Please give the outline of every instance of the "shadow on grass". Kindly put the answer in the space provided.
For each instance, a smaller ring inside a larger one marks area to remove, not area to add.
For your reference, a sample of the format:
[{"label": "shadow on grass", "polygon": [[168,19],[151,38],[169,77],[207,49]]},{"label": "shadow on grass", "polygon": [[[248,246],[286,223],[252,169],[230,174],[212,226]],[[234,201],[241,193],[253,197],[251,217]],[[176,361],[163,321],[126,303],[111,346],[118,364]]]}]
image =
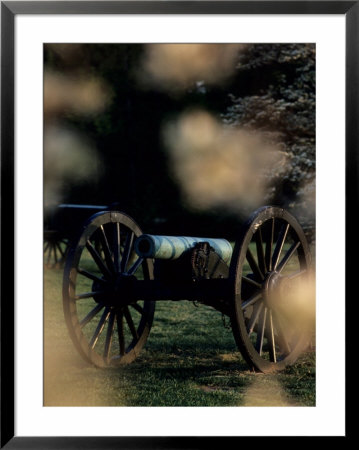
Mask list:
[{"label": "shadow on grass", "polygon": [[[179,356],[175,354],[165,355],[154,360],[151,355],[146,354],[130,365],[115,369],[109,369],[112,378],[116,380],[117,389],[125,391],[126,406],[237,406],[241,404],[244,391],[251,382],[251,376],[245,363],[238,361],[224,361],[220,354],[209,359],[200,354],[194,354],[190,357]],[[135,381],[131,385],[131,379]]]},{"label": "shadow on grass", "polygon": [[[110,369],[99,369],[82,360],[74,348],[64,322],[61,299],[61,284],[60,273],[47,273],[46,295],[44,313],[45,317],[44,348],[44,406],[248,406],[248,389],[253,395],[254,401],[265,400],[267,406],[276,406],[287,399],[282,395],[280,399],[263,395],[269,389],[277,395],[278,385],[269,377],[251,372],[236,347],[231,330],[224,328],[220,314],[205,307],[195,308],[187,302],[182,302],[158,305],[156,316],[148,341],[136,360],[131,365]],[[301,360],[294,366],[288,368],[276,378],[287,393],[296,400],[295,404],[312,406],[315,402],[315,357],[309,357]],[[274,400],[278,403],[271,405],[267,403]]]}]

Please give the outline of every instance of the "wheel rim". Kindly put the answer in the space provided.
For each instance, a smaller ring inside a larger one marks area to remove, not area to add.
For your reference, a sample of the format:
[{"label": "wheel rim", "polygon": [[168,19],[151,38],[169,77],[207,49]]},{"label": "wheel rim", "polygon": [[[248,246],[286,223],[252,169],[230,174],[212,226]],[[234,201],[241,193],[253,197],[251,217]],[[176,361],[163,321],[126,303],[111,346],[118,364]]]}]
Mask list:
[{"label": "wheel rim", "polygon": [[117,212],[101,212],[92,217],[84,227],[82,234],[69,251],[64,272],[63,285],[63,304],[66,323],[75,346],[84,359],[100,367],[113,366],[129,363],[136,358],[147,339],[153,320],[155,303],[148,301],[133,302],[129,305],[112,305],[106,301],[113,293],[115,284],[122,277],[132,277],[147,279],[153,279],[153,265],[151,261],[138,258],[133,249],[134,239],[143,233],[137,225],[128,215]]},{"label": "wheel rim", "polygon": [[304,234],[296,219],[283,209],[274,207],[264,207],[254,213],[245,225],[241,238],[236,244],[231,262],[231,276],[235,284],[234,290],[235,294],[231,319],[235,339],[242,354],[251,367],[262,372],[271,372],[283,369],[287,365],[295,361],[307,343],[308,331],[296,317],[296,304],[293,299],[297,296],[300,285],[309,276],[310,262],[309,248]]}]

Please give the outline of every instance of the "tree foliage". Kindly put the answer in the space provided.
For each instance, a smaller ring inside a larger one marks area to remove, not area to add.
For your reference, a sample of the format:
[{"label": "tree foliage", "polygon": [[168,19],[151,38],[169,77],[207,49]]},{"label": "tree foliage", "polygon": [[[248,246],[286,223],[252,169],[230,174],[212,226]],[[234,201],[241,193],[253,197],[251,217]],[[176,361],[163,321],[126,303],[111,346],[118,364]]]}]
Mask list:
[{"label": "tree foliage", "polygon": [[[289,157],[289,164],[285,173],[279,179],[273,178],[272,188],[268,193],[268,199],[277,204],[291,207],[298,211],[308,211],[308,207],[313,208],[313,200],[315,185],[315,44],[254,44],[247,47],[245,51],[240,53],[237,69],[237,82],[247,84],[247,92],[237,95],[230,93],[229,98],[231,103],[222,116],[225,123],[231,126],[240,126],[255,130],[265,132],[270,140],[280,145]],[[308,226],[313,223],[313,216],[304,218]]]}]

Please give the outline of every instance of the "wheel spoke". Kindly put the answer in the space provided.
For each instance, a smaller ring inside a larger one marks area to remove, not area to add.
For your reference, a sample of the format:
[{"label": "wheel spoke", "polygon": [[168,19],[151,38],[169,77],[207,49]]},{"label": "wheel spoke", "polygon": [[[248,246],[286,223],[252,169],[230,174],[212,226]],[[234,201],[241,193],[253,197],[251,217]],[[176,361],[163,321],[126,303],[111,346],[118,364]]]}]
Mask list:
[{"label": "wheel spoke", "polygon": [[116,322],[117,320],[117,328],[119,343],[119,348],[120,354],[122,357],[125,353],[125,346],[124,331],[123,316],[123,312],[120,310],[118,310],[117,315]]},{"label": "wheel spoke", "polygon": [[94,291],[90,292],[84,293],[76,295],[75,296],[75,300],[87,299],[93,297],[94,295],[104,293],[101,291]]},{"label": "wheel spoke", "polygon": [[128,275],[133,275],[137,270],[142,263],[143,262],[143,258],[139,257],[128,271]]},{"label": "wheel spoke", "polygon": [[307,274],[307,270],[305,268],[304,270],[300,270],[290,275],[288,275],[289,280],[290,279],[294,279],[299,277],[305,274],[306,272]]},{"label": "wheel spoke", "polygon": [[82,328],[88,324],[101,310],[103,307],[103,305],[99,304],[89,312],[80,322],[80,327]]},{"label": "wheel spoke", "polygon": [[260,356],[261,356],[264,339],[265,329],[266,320],[267,308],[265,307],[261,315],[260,320],[259,329],[257,333],[257,338],[255,347]]},{"label": "wheel spoke", "polygon": [[115,268],[110,249],[106,235],[103,226],[101,225],[99,229],[100,229],[100,240],[104,253],[105,259],[108,269],[112,271],[113,272],[115,272]]},{"label": "wheel spoke", "polygon": [[277,272],[281,272],[285,266],[289,261],[293,255],[294,255],[300,244],[299,240],[298,242],[293,243],[291,247],[288,250],[276,268]]},{"label": "wheel spoke", "polygon": [[246,257],[249,264],[251,268],[253,273],[257,279],[263,280],[264,278],[264,277],[255,260],[254,257],[249,248],[248,248],[246,253]]},{"label": "wheel spoke", "polygon": [[136,310],[142,315],[144,311],[144,310],[141,306],[136,303],[131,304],[129,305],[134,308]]},{"label": "wheel spoke", "polygon": [[264,306],[264,304],[262,301],[261,303],[256,305],[257,306],[250,319],[248,326],[248,335],[249,335],[253,332],[255,325]]},{"label": "wheel spoke", "polygon": [[275,343],[274,332],[273,323],[272,312],[273,311],[269,310],[268,319],[268,332],[269,348],[270,360],[275,363],[277,362],[276,356]]},{"label": "wheel spoke", "polygon": [[77,272],[82,275],[89,279],[90,279],[93,281],[99,282],[99,283],[103,284],[107,283],[105,282],[107,281],[101,278],[100,278],[94,274],[91,273],[86,270],[79,267],[78,269],[77,267]]},{"label": "wheel spoke", "polygon": [[254,295],[247,300],[242,303],[241,308],[243,310],[244,310],[248,307],[253,305],[254,304],[259,300],[262,298],[262,293],[260,292]]},{"label": "wheel spoke", "polygon": [[243,276],[242,275],[242,280],[247,282],[252,285],[258,288],[261,288],[261,284],[250,278]]},{"label": "wheel spoke", "polygon": [[109,308],[105,308],[105,309],[98,324],[96,329],[90,341],[89,345],[91,349],[94,349],[103,330],[105,326],[107,320],[109,316],[110,312]]},{"label": "wheel spoke", "polygon": [[52,250],[52,245],[50,245],[50,246],[47,258],[46,265],[49,266],[49,263],[51,258]]},{"label": "wheel spoke", "polygon": [[138,336],[137,331],[133,322],[132,316],[131,315],[127,306],[124,309],[124,314],[128,325],[132,335],[134,339],[138,340]]},{"label": "wheel spoke", "polygon": [[285,354],[290,354],[291,350],[287,337],[282,325],[281,320],[278,314],[274,311],[273,310],[274,325],[278,335],[278,338],[279,344],[282,350]]},{"label": "wheel spoke", "polygon": [[109,355],[111,347],[113,334],[115,323],[115,312],[111,311],[108,322],[108,326],[107,330],[105,346],[104,351],[104,357],[107,359]]},{"label": "wheel spoke", "polygon": [[114,225],[115,225],[114,230],[114,256],[114,264],[116,273],[120,272],[119,271],[120,263],[119,261],[120,257],[120,225],[117,221]]},{"label": "wheel spoke", "polygon": [[264,274],[267,272],[266,264],[263,247],[263,242],[261,228],[259,228],[255,234],[255,237],[257,252],[258,263],[260,271]]},{"label": "wheel spoke", "polygon": [[285,242],[289,228],[290,224],[287,224],[282,226],[279,234],[275,249],[273,254],[272,263],[272,271],[276,270],[277,266],[283,246]]},{"label": "wheel spoke", "polygon": [[272,249],[274,237],[274,218],[272,218],[271,221],[271,227],[270,231],[267,236],[265,254],[265,258],[267,270],[270,271],[272,270],[271,259],[272,253]]},{"label": "wheel spoke", "polygon": [[111,274],[108,269],[103,262],[102,259],[95,248],[93,246],[89,240],[87,240],[86,245],[86,247],[96,263],[100,270],[107,279],[111,278]]},{"label": "wheel spoke", "polygon": [[55,265],[58,261],[56,247],[57,249],[56,242],[53,247],[54,253],[54,263]]},{"label": "wheel spoke", "polygon": [[47,249],[48,250],[50,243],[51,242],[47,242],[45,245],[44,249],[44,253],[46,253]]},{"label": "wheel spoke", "polygon": [[131,231],[129,231],[129,233],[127,235],[124,249],[121,262],[121,272],[125,272],[125,271],[128,261],[130,255],[134,237],[134,233]]},{"label": "wheel spoke", "polygon": [[61,248],[60,243],[57,243],[57,247],[62,257],[63,259],[65,255],[65,254],[63,250]]}]

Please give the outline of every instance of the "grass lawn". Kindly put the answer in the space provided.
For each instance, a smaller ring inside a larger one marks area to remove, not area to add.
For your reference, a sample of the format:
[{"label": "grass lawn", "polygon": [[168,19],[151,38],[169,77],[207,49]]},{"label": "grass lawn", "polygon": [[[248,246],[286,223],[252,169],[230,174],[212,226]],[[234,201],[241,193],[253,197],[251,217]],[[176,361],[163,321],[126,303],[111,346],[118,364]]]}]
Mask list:
[{"label": "grass lawn", "polygon": [[222,314],[201,304],[197,308],[190,302],[157,302],[153,325],[146,345],[135,361],[130,365],[114,369],[99,369],[81,360],[69,337],[62,312],[62,269],[49,269],[44,271],[44,406],[315,406],[315,351],[306,352],[295,364],[279,374],[267,375],[250,372],[247,365],[236,348],[231,330],[223,326]]}]

